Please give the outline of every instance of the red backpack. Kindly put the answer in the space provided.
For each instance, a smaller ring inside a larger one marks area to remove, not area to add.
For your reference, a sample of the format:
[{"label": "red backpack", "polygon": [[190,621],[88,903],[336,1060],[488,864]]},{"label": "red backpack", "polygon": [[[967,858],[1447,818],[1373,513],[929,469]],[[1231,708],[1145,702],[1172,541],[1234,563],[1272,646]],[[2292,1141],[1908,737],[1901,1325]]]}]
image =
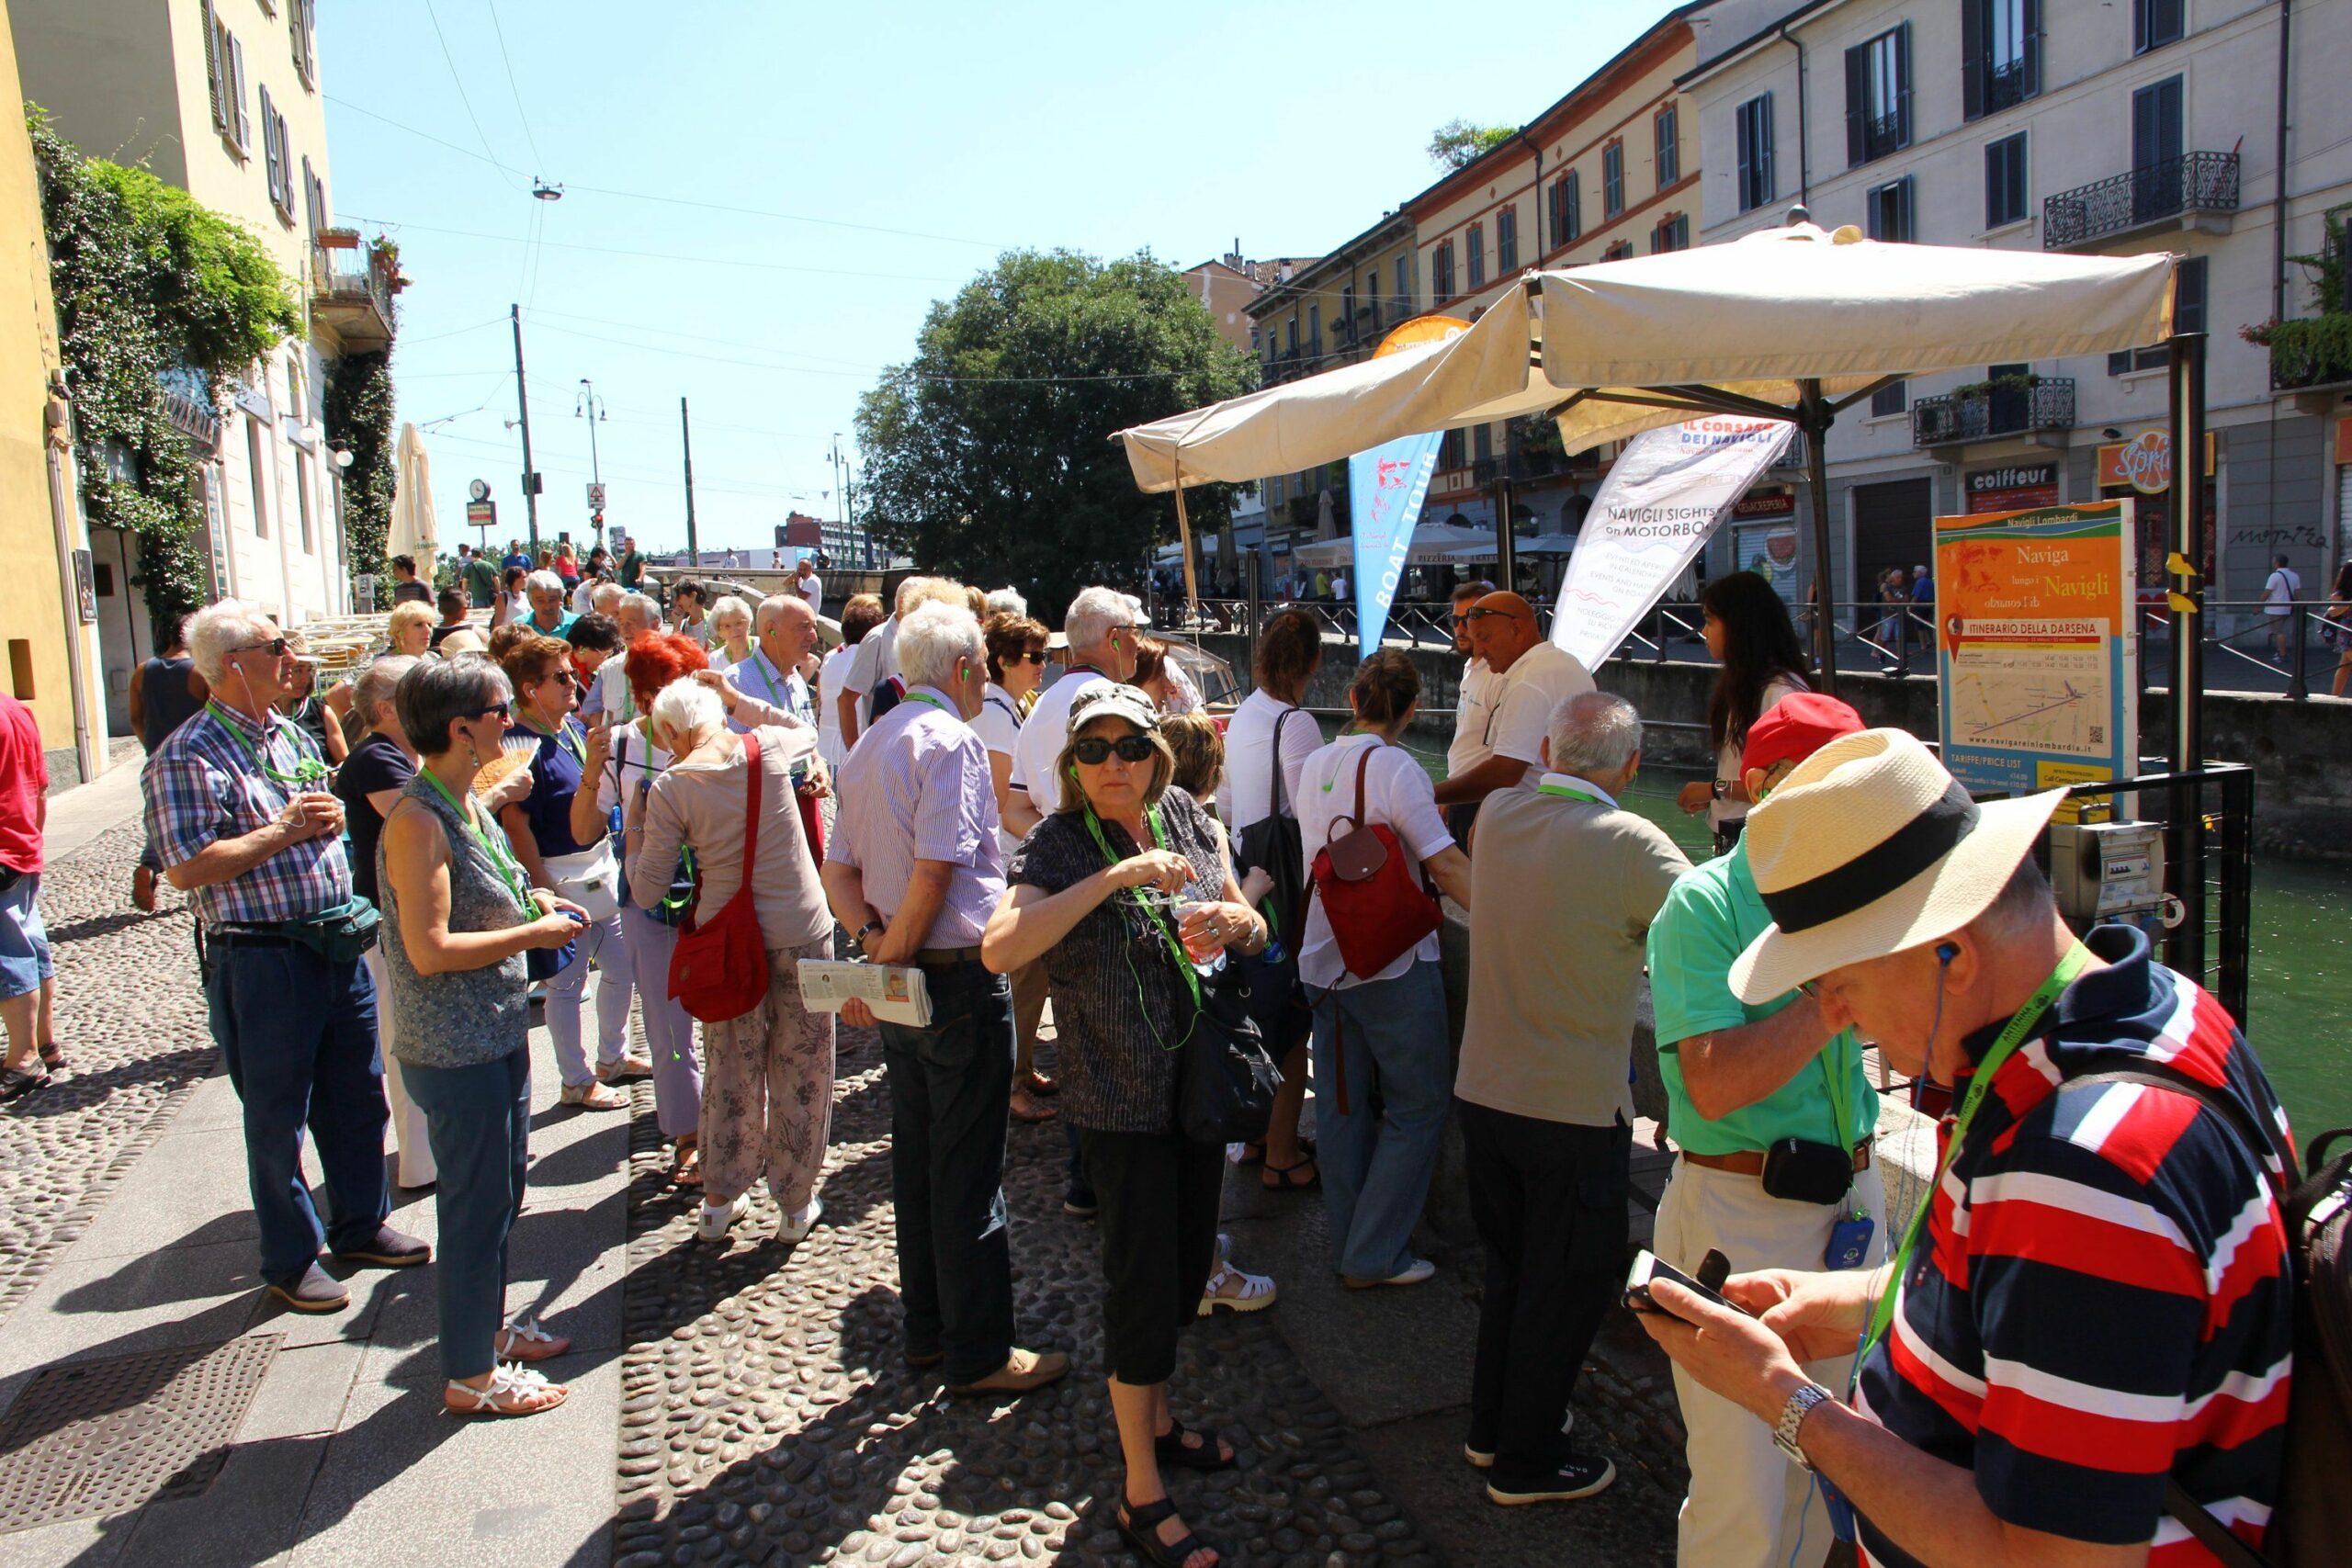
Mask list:
[{"label": "red backpack", "polygon": [[668,992],[691,1016],[706,1023],[731,1021],[752,1011],[766,996],[771,974],[752,895],[760,821],[761,751],[755,732],[742,735],[747,774],[747,814],[741,881],[737,891],[708,923],[698,923],[699,878],[678,937],[670,965]]},{"label": "red backpack", "polygon": [[1416,865],[1390,827],[1363,822],[1365,772],[1376,745],[1363,750],[1355,773],[1354,813],[1334,819],[1352,824],[1349,831],[1328,840],[1316,853],[1310,874],[1347,971],[1362,979],[1373,977],[1443,925],[1440,904],[1423,888]]}]

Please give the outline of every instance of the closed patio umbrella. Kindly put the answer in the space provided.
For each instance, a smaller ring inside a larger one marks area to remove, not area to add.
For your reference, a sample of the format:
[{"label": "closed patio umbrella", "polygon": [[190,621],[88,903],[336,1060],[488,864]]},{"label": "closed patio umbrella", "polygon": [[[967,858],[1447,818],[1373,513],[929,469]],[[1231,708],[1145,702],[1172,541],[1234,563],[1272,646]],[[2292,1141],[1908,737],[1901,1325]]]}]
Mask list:
[{"label": "closed patio umbrella", "polygon": [[404,423],[397,444],[394,498],[387,541],[388,556],[407,555],[418,559],[420,575],[430,581],[431,564],[438,547],[434,503],[430,485],[429,457],[415,423]]}]

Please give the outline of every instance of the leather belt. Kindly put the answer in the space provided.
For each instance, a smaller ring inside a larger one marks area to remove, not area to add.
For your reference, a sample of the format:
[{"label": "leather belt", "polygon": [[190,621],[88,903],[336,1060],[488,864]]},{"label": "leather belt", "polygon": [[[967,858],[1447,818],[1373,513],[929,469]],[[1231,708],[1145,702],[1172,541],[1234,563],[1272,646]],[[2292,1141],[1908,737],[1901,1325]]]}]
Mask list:
[{"label": "leather belt", "polygon": [[258,925],[237,925],[214,928],[204,932],[207,944],[236,948],[274,948],[298,945],[294,939],[278,931]]},{"label": "leather belt", "polygon": [[981,962],[981,948],[978,946],[958,948],[932,948],[920,950],[914,956],[914,963],[922,965],[947,964]]},{"label": "leather belt", "polygon": [[[1723,1154],[1704,1154],[1685,1149],[1679,1152],[1682,1159],[1700,1167],[1740,1175],[1761,1178],[1766,1157],[1762,1151],[1744,1150]],[[1858,1174],[1867,1170],[1871,1161],[1871,1140],[1865,1139],[1854,1146],[1852,1169]]]}]

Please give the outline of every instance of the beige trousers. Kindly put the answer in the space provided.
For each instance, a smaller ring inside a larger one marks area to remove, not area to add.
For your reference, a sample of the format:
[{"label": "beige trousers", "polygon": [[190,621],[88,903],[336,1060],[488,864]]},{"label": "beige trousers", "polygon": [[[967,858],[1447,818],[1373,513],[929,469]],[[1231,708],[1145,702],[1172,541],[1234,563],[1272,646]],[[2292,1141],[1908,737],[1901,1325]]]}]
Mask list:
[{"label": "beige trousers", "polygon": [[[1687,1433],[1686,1452],[1691,1481],[1677,1523],[1679,1568],[1818,1568],[1833,1540],[1826,1507],[1808,1473],[1780,1452],[1767,1426],[1743,1408],[1702,1388],[1677,1366],[1673,1379]],[[1698,1167],[1678,1158],[1657,1212],[1654,1249],[1661,1260],[1694,1276],[1707,1250],[1722,1250],[1735,1274],[1767,1268],[1821,1269],[1833,1223],[1846,1212],[1766,1196],[1759,1179]],[[1884,1199],[1876,1161],[1856,1179],[1852,1201],[1877,1222],[1865,1267],[1876,1267],[1886,1256]],[[1804,1364],[1806,1374],[1843,1399],[1852,1362],[1851,1355]]]},{"label": "beige trousers", "polygon": [[807,945],[769,951],[770,982],[767,995],[752,1011],[735,1020],[702,1025],[703,1084],[699,1133],[706,1201],[720,1203],[743,1193],[764,1176],[774,1199],[787,1215],[805,1207],[813,1194],[828,1145],[833,1089],[835,1019],[831,1012],[809,1010],[802,1005],[797,970],[797,959],[831,957],[831,936]]}]

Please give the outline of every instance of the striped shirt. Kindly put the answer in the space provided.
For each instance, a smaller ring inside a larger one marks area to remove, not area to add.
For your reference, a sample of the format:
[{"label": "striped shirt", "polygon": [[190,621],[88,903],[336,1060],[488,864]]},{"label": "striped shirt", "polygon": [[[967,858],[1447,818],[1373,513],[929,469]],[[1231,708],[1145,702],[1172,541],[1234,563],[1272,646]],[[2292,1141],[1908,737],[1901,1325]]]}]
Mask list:
[{"label": "striped shirt", "polygon": [[[272,778],[256,763],[256,755],[279,773],[293,777],[304,760],[320,758],[317,746],[300,727],[272,712],[266,732],[241,713],[211,704],[176,728],[149,758],[141,776],[147,829],[166,869],[189,862],[216,841],[243,837],[277,820],[297,790]],[[322,835],[293,844],[236,877],[193,890],[191,897],[203,924],[277,922],[339,908],[352,897],[352,874],[340,835]]]},{"label": "striped shirt", "polygon": [[[2193,982],[2153,962],[2144,933],[2111,925],[2095,930],[2087,944],[2111,966],[2082,975],[2044,1017],[2043,1031],[2000,1066],[1933,1205],[1888,1333],[1861,1364],[1856,1407],[1917,1449],[1973,1472],[1979,1496],[2004,1521],[2075,1540],[2118,1545],[2154,1541],[2154,1568],[2215,1562],[2164,1509],[2166,1474],[2252,1544],[2260,1544],[2279,1483],[2291,1359],[2292,1316],[2288,1237],[2272,1182],[2281,1173],[2270,1150],[2249,1151],[2220,1115],[2182,1093],[2126,1084],[2065,1085],[2063,1080],[2152,1060],[2231,1091],[2260,1124],[2287,1124],[2258,1063],[2222,1006]],[[1863,1520],[1865,1561],[1888,1565],[1915,1562]],[[1999,1030],[1988,1027],[1964,1043],[1980,1057]]]}]

